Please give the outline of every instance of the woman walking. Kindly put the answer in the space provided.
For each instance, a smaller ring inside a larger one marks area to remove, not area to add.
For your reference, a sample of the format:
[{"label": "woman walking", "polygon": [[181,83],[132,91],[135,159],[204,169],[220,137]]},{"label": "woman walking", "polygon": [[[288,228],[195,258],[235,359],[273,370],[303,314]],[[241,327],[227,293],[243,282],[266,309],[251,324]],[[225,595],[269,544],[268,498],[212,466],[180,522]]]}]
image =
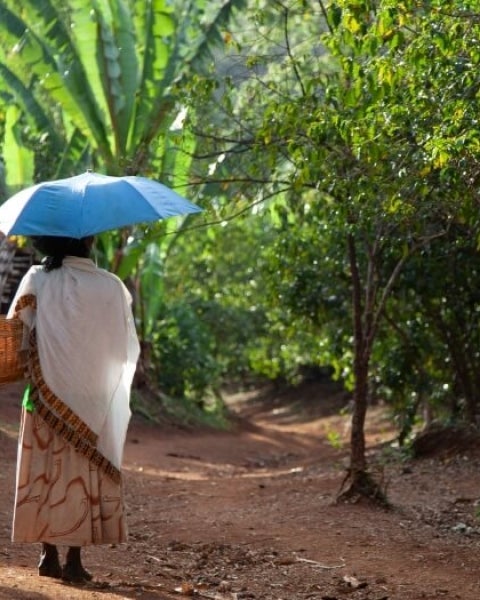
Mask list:
[{"label": "woman walking", "polygon": [[[27,374],[28,386],[23,403],[18,450],[16,489],[12,538],[13,542],[40,542],[42,547],[38,574],[77,582],[92,579],[81,562],[81,548],[88,545],[126,542],[127,530],[124,513],[121,468],[123,451],[130,414],[129,396],[139,350],[131,308],[131,298],[124,284],[114,275],[97,267],[89,257],[94,238],[78,239],[46,236],[34,238],[34,245],[45,257],[41,265],[33,266],[24,277],[8,312],[8,317],[18,316],[24,324],[24,347],[28,351]],[[59,557],[58,545],[69,547],[62,565]]]}]

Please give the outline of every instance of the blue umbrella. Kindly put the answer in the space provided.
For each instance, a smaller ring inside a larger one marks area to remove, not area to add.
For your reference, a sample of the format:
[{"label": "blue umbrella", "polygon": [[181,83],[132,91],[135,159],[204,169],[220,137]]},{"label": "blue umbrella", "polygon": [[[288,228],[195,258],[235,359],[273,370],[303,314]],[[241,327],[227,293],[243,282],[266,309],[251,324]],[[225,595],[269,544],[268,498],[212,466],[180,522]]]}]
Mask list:
[{"label": "blue umbrella", "polygon": [[44,235],[82,238],[102,232],[140,223],[152,222],[170,217],[200,212],[201,208],[190,202],[163,184],[147,178],[134,176],[114,177],[90,172],[64,179],[44,182],[25,189],[15,194],[0,206],[0,230],[6,235],[40,236]]}]

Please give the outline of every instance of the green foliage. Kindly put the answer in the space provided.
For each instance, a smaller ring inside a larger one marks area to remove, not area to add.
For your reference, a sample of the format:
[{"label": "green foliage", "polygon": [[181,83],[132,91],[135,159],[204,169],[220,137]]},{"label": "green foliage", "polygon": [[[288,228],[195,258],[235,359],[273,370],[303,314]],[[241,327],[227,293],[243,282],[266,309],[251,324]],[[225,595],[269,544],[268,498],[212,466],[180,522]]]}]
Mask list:
[{"label": "green foliage", "polygon": [[131,400],[132,409],[135,413],[144,417],[150,422],[164,424],[197,427],[201,425],[218,429],[227,429],[230,425],[224,403],[218,398],[211,398],[206,405],[200,405],[195,399],[171,397],[163,393],[153,401],[133,388]]},{"label": "green foliage", "polygon": [[164,308],[163,314],[157,323],[152,336],[153,350],[159,386],[166,395],[175,398],[187,398],[195,401],[201,406],[206,406],[209,393],[215,397],[218,386],[218,369],[213,354],[213,340],[208,331],[188,304],[177,303]]},{"label": "green foliage", "polygon": [[217,226],[189,231],[180,236],[169,257],[165,279],[169,300],[176,303],[182,299],[189,303],[203,327],[207,329],[212,340],[211,350],[219,374],[225,380],[240,380],[249,373],[252,367],[251,356],[263,338],[268,336],[261,272],[262,266],[262,250],[271,238],[272,232],[267,220],[259,216],[241,221],[236,220]]},{"label": "green foliage", "polygon": [[33,156],[32,152],[27,146],[23,138],[24,134],[26,133],[22,123],[22,115],[17,106],[13,105],[6,109],[5,114],[5,147],[10,157],[15,159],[11,162],[16,168],[9,169],[6,173],[5,185],[10,188],[19,189],[24,181],[33,181]]},{"label": "green foliage", "polygon": [[342,449],[343,445],[342,437],[340,433],[339,432],[335,430],[329,429],[327,432],[326,437],[329,444],[335,449]]},{"label": "green foliage", "polygon": [[[0,87],[0,97],[15,103],[28,114],[39,134],[51,136],[56,151],[73,150],[68,141],[74,133],[80,135],[89,147],[89,166],[115,174],[129,172],[147,174],[161,173],[166,153],[172,165],[172,152],[169,148],[170,128],[180,110],[171,92],[171,85],[189,76],[193,64],[217,42],[219,29],[231,17],[232,11],[244,4],[239,0],[210,4],[209,10],[200,2],[178,2],[178,11],[166,0],[143,1],[113,0],[92,3],[85,0],[70,0],[66,3],[57,0],[27,1],[21,6],[10,0],[0,1],[0,68],[4,77]],[[52,177],[68,173],[57,168],[73,165],[52,165]],[[184,170],[182,174],[184,184],[187,174]]]}]

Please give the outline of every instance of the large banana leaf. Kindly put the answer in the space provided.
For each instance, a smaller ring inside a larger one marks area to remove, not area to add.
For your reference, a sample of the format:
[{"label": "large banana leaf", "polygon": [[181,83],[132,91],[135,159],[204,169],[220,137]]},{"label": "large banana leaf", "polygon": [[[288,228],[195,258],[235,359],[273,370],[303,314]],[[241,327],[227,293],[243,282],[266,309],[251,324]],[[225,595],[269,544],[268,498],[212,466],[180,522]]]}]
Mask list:
[{"label": "large banana leaf", "polygon": [[[61,127],[75,127],[90,141],[97,168],[112,172],[141,171],[147,175],[157,172],[159,152],[163,146],[155,141],[167,135],[178,109],[172,96],[172,84],[185,78],[193,65],[198,65],[210,46],[221,40],[220,32],[232,16],[234,9],[245,6],[246,0],[231,0],[214,2],[187,0],[174,3],[169,0],[34,0],[23,0],[21,4],[12,0],[0,0],[0,47],[4,49],[0,63],[43,104],[47,114],[52,105],[60,106],[66,120]],[[149,164],[157,156],[157,165]]]},{"label": "large banana leaf", "polygon": [[31,88],[26,86],[24,82],[3,63],[0,61],[0,95],[3,99],[5,106],[10,106],[15,103],[22,108],[26,118],[33,121],[34,127],[48,135],[56,148],[61,147],[61,138],[48,115],[41,104],[32,92]]},{"label": "large banana leaf", "polygon": [[6,51],[7,65],[12,72],[28,86],[39,86],[45,96],[63,109],[83,133],[91,137],[105,156],[106,162],[111,162],[111,151],[106,137],[105,124],[87,75],[88,70],[83,65],[67,30],[62,25],[62,14],[47,0],[25,0],[23,4],[28,6],[28,10],[21,10],[22,19],[5,5],[12,3],[0,2],[0,43]]},{"label": "large banana leaf", "polygon": [[[87,62],[92,55],[91,50],[93,44],[97,51],[94,71],[98,93],[104,100],[105,108],[109,116],[109,126],[112,133],[114,146],[113,153],[118,156],[125,155],[131,120],[139,83],[135,33],[132,27],[132,16],[128,6],[125,2],[110,0],[99,0],[93,3],[94,9],[94,19],[93,27],[86,24],[80,30],[89,31],[83,50]],[[81,0],[76,0],[76,4],[82,5],[77,12],[85,22],[85,3]]]},{"label": "large banana leaf", "polygon": [[4,154],[6,162],[6,183],[9,188],[15,191],[19,190],[25,182],[29,183],[33,183],[34,163],[34,156],[32,151],[28,149],[22,141],[22,128],[19,122],[22,114],[19,108],[12,104],[6,111],[5,120],[5,150]]},{"label": "large banana leaf", "polygon": [[159,129],[164,129],[165,120],[169,117],[169,113],[173,105],[172,99],[168,95],[168,84],[165,80],[165,74],[168,66],[172,59],[171,47],[174,42],[174,35],[176,28],[171,3],[165,0],[153,0],[146,2],[135,2],[134,20],[137,31],[142,31],[144,35],[144,43],[139,44],[138,51],[141,67],[141,75],[139,93],[140,101],[136,104],[134,118],[132,124],[129,148],[133,156],[144,152],[144,147],[156,136]]}]

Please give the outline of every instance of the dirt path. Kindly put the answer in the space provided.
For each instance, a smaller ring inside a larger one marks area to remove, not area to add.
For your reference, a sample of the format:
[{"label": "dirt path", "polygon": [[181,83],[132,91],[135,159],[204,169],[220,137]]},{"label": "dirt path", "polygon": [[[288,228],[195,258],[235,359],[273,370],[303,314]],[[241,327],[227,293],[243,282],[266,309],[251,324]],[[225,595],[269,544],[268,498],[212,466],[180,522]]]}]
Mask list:
[{"label": "dirt path", "polygon": [[395,508],[388,512],[362,505],[336,505],[332,503],[343,479],[346,449],[335,448],[347,432],[348,418],[329,413],[326,393],[321,388],[289,402],[264,404],[242,397],[232,405],[242,418],[231,432],[221,433],[166,430],[133,421],[128,437],[125,460],[125,479],[130,531],[130,543],[121,546],[87,548],[84,553],[84,565],[96,575],[91,585],[75,586],[37,577],[38,546],[10,544],[18,412],[18,388],[0,388],[0,573],[0,599],[16,600],[79,599],[182,599],[190,596],[218,600],[342,600],[438,600],[443,599],[480,600],[480,573],[479,564],[480,522],[476,517],[480,495],[480,454],[476,449],[460,454],[407,463],[388,462],[389,454],[378,445],[391,434],[379,411],[370,411],[369,444],[377,460],[382,459],[389,496]]}]

